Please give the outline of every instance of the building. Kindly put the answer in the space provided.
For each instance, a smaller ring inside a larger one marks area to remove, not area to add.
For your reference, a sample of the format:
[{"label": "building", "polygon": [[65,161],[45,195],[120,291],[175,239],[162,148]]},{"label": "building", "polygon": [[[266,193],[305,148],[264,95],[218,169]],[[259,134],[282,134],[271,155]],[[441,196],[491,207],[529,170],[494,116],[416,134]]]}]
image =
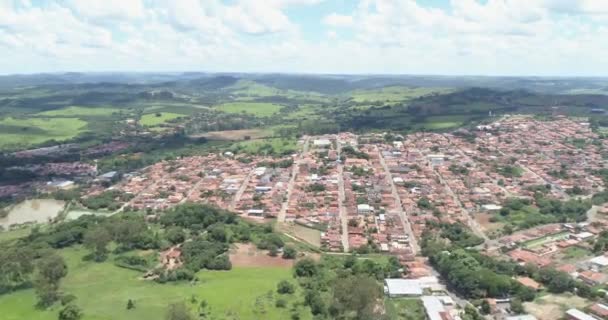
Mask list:
[{"label": "building", "polygon": [[331,141],[327,139],[317,139],[313,141],[313,146],[316,148],[322,148],[322,149],[330,147],[331,143]]},{"label": "building", "polygon": [[536,320],[538,319],[534,316],[529,314],[527,314],[523,315],[511,316],[505,318],[505,320]]},{"label": "building", "polygon": [[440,296],[425,296],[421,298],[427,317],[431,320],[449,320],[453,319],[449,311]]},{"label": "building", "polygon": [[385,293],[391,297],[422,296],[424,289],[432,292],[445,292],[445,287],[440,284],[438,278],[434,276],[425,276],[414,279],[385,279],[385,283],[384,287]]},{"label": "building", "polygon": [[368,214],[374,211],[373,207],[367,204],[361,204],[357,205],[357,210],[358,214]]},{"label": "building", "polygon": [[589,311],[593,314],[603,319],[607,319],[608,317],[608,306],[604,304],[600,303],[597,303],[589,307]]},{"label": "building", "polygon": [[593,316],[574,308],[572,309],[567,310],[566,314],[566,318],[570,320],[598,320],[597,318],[593,317]]}]

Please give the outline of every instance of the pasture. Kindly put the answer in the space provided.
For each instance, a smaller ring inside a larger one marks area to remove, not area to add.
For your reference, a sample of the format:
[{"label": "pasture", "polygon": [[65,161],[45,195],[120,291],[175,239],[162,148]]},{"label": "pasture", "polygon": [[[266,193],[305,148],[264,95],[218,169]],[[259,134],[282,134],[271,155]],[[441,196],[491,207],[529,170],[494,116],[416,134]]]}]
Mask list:
[{"label": "pasture", "polygon": [[279,105],[270,103],[239,102],[234,102],[230,103],[225,103],[217,106],[218,110],[229,113],[246,113],[251,114],[258,117],[269,117],[279,112],[283,107]]},{"label": "pasture", "polygon": [[[276,320],[289,319],[291,315],[290,308],[276,308],[275,303],[279,296],[276,292],[277,283],[282,280],[292,280],[291,269],[282,267],[261,267],[242,268],[236,267],[229,271],[210,271],[204,270],[198,273],[199,282],[194,284],[186,283],[174,283],[160,284],[140,279],[141,273],[117,267],[110,261],[99,263],[81,261],[86,252],[86,250],[73,248],[60,251],[68,264],[68,275],[61,283],[61,290],[66,293],[75,295],[78,299],[74,302],[83,310],[85,320],[163,320],[168,303],[185,302],[195,312],[199,301],[206,300],[210,307],[212,318],[247,319],[265,319]],[[55,320],[61,307],[57,304],[49,309],[41,310],[35,308],[36,298],[32,288],[0,296],[0,308],[3,320]],[[310,311],[306,308],[298,307],[302,319],[310,319]],[[297,291],[295,295],[281,295],[290,304],[302,293]],[[130,310],[126,310],[128,299],[134,300],[136,308]],[[193,298],[198,302],[192,304]]]},{"label": "pasture", "polygon": [[15,118],[9,117],[0,120],[0,149],[12,147],[28,147],[42,143],[50,140],[65,141],[76,137],[79,133],[83,132],[88,122],[75,118]]},{"label": "pasture", "polygon": [[297,142],[295,139],[269,138],[271,139],[252,140],[235,143],[232,148],[233,152],[238,153],[243,153],[260,155],[262,154],[273,155],[277,155],[293,153],[298,150]]},{"label": "pasture", "polygon": [[71,106],[64,108],[58,109],[42,112],[35,115],[39,116],[60,117],[81,117],[104,116],[110,116],[114,113],[122,112],[121,110],[116,108],[104,107],[89,107]]}]

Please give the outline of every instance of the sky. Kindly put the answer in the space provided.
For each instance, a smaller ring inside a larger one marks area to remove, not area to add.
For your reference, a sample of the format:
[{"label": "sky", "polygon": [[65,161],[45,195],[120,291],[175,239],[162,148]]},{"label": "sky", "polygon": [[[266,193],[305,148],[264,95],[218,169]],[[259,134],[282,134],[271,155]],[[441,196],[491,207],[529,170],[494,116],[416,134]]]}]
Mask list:
[{"label": "sky", "polygon": [[160,72],[166,71],[382,74],[587,76],[608,76],[608,0],[0,0],[0,74],[53,72],[122,71]]}]

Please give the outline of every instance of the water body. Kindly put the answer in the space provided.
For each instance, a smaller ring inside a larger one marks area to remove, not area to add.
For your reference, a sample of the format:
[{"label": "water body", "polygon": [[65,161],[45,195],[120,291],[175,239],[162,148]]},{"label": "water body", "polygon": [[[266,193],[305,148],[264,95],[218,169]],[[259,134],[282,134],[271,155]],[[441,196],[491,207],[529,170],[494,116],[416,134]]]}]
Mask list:
[{"label": "water body", "polygon": [[5,218],[0,218],[0,225],[5,229],[14,224],[33,223],[45,223],[59,215],[65,206],[65,202],[51,199],[33,199],[31,200],[27,200],[20,203],[11,208],[8,214]]}]

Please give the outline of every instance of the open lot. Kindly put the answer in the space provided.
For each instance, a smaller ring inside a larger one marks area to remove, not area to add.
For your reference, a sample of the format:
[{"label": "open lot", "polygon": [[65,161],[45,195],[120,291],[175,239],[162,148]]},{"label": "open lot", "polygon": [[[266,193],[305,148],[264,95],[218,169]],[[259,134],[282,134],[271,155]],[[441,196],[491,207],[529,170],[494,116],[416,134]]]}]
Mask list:
[{"label": "open lot", "polygon": [[523,304],[526,311],[535,316],[540,320],[553,320],[562,318],[566,310],[573,308],[583,309],[590,303],[583,298],[570,294],[563,294],[559,295],[549,294],[538,298],[532,302],[527,302]]},{"label": "open lot", "polygon": [[297,151],[297,142],[293,139],[272,138],[268,139],[252,140],[236,143],[233,147],[233,150],[240,152],[251,154],[283,154],[292,153]]},{"label": "open lot", "polygon": [[[86,252],[82,249],[61,250],[69,267],[68,275],[62,282],[61,291],[77,296],[76,304],[82,308],[84,313],[84,320],[147,320],[164,319],[166,307],[169,303],[186,302],[194,311],[197,305],[189,303],[193,296],[199,301],[206,300],[209,304],[213,318],[223,318],[230,314],[236,319],[255,319],[259,318],[280,320],[290,318],[290,308],[279,309],[274,306],[277,297],[276,286],[281,279],[291,280],[291,269],[282,267],[245,268],[236,267],[229,271],[202,271],[198,273],[199,282],[195,284],[185,283],[176,283],[160,284],[140,279],[141,273],[113,266],[112,262],[95,263],[81,261]],[[35,309],[35,296],[32,288],[0,296],[0,308],[3,320],[56,320],[60,308],[59,304],[47,310]],[[127,310],[126,305],[129,299],[135,300],[136,309]],[[301,309],[301,319],[310,319],[309,311]],[[282,297],[290,303],[296,299],[295,295]],[[258,313],[261,305],[266,314]]]},{"label": "open lot", "polygon": [[234,267],[278,267],[289,268],[293,266],[294,260],[284,259],[279,256],[277,257],[272,257],[268,255],[268,251],[262,250],[258,250],[253,244],[237,244],[230,252],[230,259]]},{"label": "open lot", "polygon": [[412,298],[404,298],[402,299],[385,299],[386,313],[389,319],[394,320],[422,320],[426,319],[426,317],[423,305],[420,299]]}]

